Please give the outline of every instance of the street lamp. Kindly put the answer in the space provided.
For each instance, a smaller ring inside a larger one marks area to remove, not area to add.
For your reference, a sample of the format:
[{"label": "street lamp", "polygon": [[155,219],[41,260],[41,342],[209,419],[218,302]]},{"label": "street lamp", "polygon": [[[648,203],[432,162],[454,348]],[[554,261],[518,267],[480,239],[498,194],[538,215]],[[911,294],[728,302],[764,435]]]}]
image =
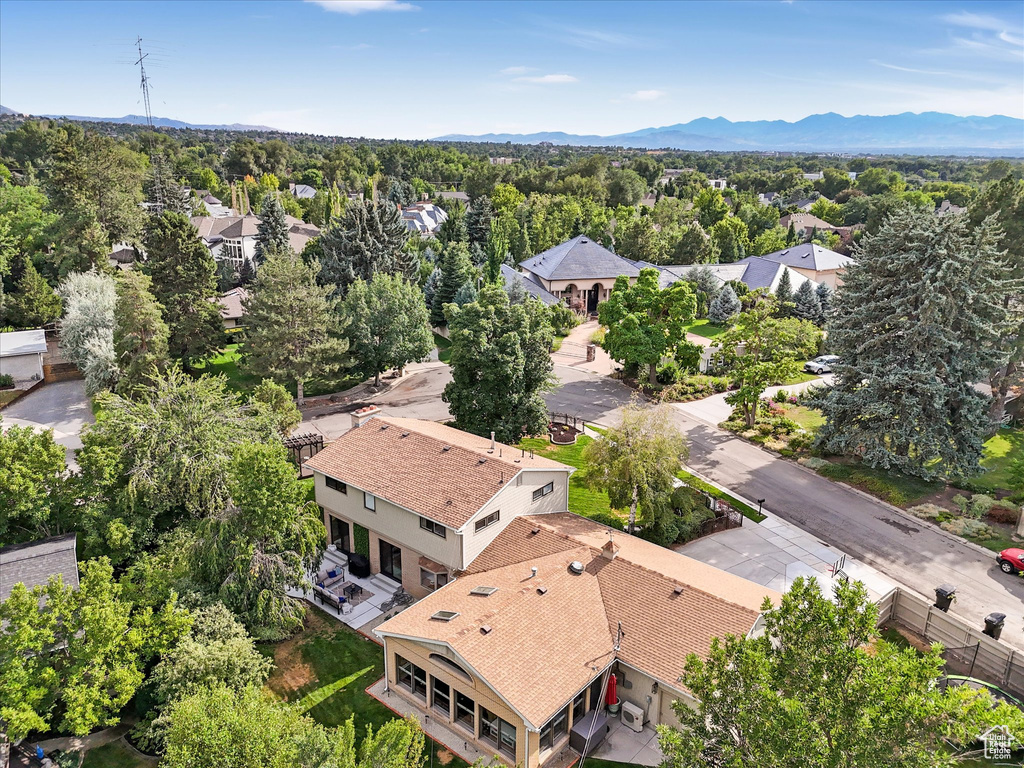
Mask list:
[{"label": "street lamp", "polygon": [[758,514],[761,515],[762,513],[762,506],[766,499],[762,498],[757,500],[758,505]]}]

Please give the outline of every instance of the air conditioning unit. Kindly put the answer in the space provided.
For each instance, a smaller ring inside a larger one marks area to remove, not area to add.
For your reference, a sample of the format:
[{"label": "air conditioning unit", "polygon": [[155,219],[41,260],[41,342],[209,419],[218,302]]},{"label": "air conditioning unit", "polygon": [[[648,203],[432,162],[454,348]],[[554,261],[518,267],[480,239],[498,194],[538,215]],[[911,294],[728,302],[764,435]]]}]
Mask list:
[{"label": "air conditioning unit", "polygon": [[627,701],[623,701],[621,707],[621,720],[624,725],[636,732],[642,732],[645,720],[645,711],[639,707]]}]

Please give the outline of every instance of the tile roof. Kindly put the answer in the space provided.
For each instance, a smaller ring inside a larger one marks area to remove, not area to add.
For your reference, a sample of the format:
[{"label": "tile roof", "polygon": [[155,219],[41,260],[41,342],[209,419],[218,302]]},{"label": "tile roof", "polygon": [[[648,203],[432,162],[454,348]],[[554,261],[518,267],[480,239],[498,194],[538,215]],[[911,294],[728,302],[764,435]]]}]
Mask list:
[{"label": "tile roof", "polygon": [[47,348],[45,337],[45,331],[41,329],[28,330],[0,333],[0,357],[6,357],[46,352]]},{"label": "tile roof", "polygon": [[529,278],[506,264],[501,264],[501,273],[504,278],[506,286],[511,284],[511,281],[517,281],[521,283],[524,289],[528,294],[537,298],[547,305],[554,305],[560,303],[560,299],[552,294]]},{"label": "tile roof", "polygon": [[[766,597],[776,604],[781,596],[772,590],[648,542],[615,531],[616,556],[610,560],[600,553],[613,530],[569,513],[518,518],[510,523],[462,575],[449,584],[378,627],[378,633],[447,643],[532,726],[539,727],[615,658],[676,687],[688,653],[706,656],[714,636],[747,634],[753,627]],[[437,610],[451,610],[460,614],[449,623],[430,619]],[[479,585],[499,588],[488,598],[470,594]],[[614,645],[620,621],[624,633],[617,653]],[[578,576],[569,569],[574,560],[584,565]]]},{"label": "tile roof", "polygon": [[547,280],[577,280],[613,278],[623,275],[630,277],[638,277],[640,270],[632,262],[617,255],[590,238],[581,235],[554,247],[522,262],[520,266],[532,273]]},{"label": "tile roof", "polygon": [[45,585],[51,576],[59,574],[63,577],[63,582],[77,588],[79,584],[79,578],[76,554],[76,534],[72,533],[37,541],[12,545],[0,549],[0,603],[8,598],[15,584],[22,583],[30,589],[38,585]]},{"label": "tile roof", "polygon": [[832,270],[844,268],[854,263],[853,259],[825,248],[815,243],[805,243],[760,256],[764,259],[784,264],[790,267],[802,268],[814,270]]},{"label": "tile roof", "polygon": [[495,453],[490,453],[490,439],[425,420],[377,416],[361,426],[350,430],[306,462],[307,466],[456,530],[460,529],[500,490],[522,470],[537,469],[573,471],[570,467],[543,457],[532,457],[516,448],[497,443]]}]

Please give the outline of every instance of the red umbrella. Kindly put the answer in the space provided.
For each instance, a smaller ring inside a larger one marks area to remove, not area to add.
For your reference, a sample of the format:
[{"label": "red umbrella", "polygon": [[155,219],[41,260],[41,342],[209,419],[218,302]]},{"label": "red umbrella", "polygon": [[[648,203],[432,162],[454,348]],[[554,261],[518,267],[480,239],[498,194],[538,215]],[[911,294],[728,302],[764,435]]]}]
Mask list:
[{"label": "red umbrella", "polygon": [[616,676],[613,672],[609,678],[607,687],[606,698],[606,705],[612,706],[618,703],[617,692],[617,681]]}]

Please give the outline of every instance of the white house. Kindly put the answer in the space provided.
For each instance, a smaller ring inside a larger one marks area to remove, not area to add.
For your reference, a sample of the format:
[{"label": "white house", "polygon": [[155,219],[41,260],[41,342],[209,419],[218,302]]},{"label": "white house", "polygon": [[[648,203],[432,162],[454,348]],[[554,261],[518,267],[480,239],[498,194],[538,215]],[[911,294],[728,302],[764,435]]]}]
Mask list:
[{"label": "white house", "polygon": [[8,374],[18,383],[38,381],[43,378],[43,356],[47,350],[45,332],[41,329],[0,333],[0,374]]}]

